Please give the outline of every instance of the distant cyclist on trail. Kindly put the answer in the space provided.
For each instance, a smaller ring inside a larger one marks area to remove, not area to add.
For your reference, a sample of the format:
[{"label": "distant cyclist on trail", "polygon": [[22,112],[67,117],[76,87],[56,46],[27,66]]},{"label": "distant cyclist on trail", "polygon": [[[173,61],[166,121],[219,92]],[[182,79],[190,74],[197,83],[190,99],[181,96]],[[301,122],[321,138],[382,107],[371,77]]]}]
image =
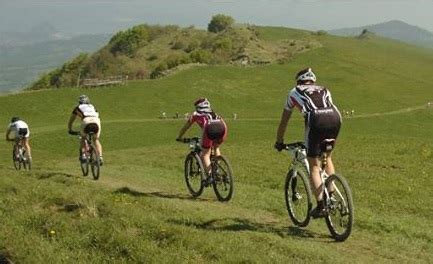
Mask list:
[{"label": "distant cyclist on trail", "polygon": [[93,132],[94,134],[93,140],[94,139],[97,150],[100,157],[100,165],[104,164],[103,163],[102,152],[102,147],[100,143],[99,139],[101,132],[101,126],[98,112],[92,104],[90,104],[90,100],[88,96],[84,95],[81,95],[78,100],[79,104],[73,110],[68,123],[68,133],[73,134],[72,126],[77,116],[81,119],[81,128],[80,132],[82,137],[81,141],[82,157],[80,157],[80,161],[84,161],[87,159],[84,153],[86,153],[85,148],[85,137],[88,133]]},{"label": "distant cyclist on trail", "polygon": [[[29,159],[31,160],[31,148],[29,142],[30,130],[28,124],[24,121],[22,120],[18,117],[12,117],[9,125],[8,126],[6,133],[6,140],[9,141],[16,141],[20,140],[26,151]],[[14,138],[10,138],[11,131],[12,132],[14,132]],[[17,150],[15,148],[14,153],[17,153]],[[15,147],[17,147],[17,144],[15,144]]]},{"label": "distant cyclist on trail", "polygon": [[[319,158],[321,153],[320,144],[324,139],[336,139],[340,130],[341,122],[341,115],[337,107],[333,104],[330,91],[326,88],[315,84],[317,78],[310,67],[299,72],[296,76],[297,85],[289,93],[281,118],[277,133],[275,148],[280,152],[284,147],[284,135],[294,107],[298,108],[304,116],[305,120],[305,142],[307,149],[307,154],[310,170],[310,176],[312,180],[314,191],[317,201],[317,206],[312,212],[312,217],[319,217],[323,215],[323,211],[324,205],[322,199],[322,190],[320,174],[320,160]],[[331,157],[331,153],[328,153],[326,171],[328,175],[335,174],[335,169]]]},{"label": "distant cyclist on trail", "polygon": [[212,148],[214,148],[216,157],[221,155],[219,147],[225,139],[227,134],[227,127],[225,123],[221,117],[214,112],[211,108],[210,103],[207,98],[201,98],[193,102],[196,110],[188,119],[185,125],[182,127],[176,140],[181,141],[183,136],[190,127],[196,122],[202,129],[202,133],[201,144],[202,150],[200,154],[207,175],[209,175],[211,170],[211,164],[210,157]]}]

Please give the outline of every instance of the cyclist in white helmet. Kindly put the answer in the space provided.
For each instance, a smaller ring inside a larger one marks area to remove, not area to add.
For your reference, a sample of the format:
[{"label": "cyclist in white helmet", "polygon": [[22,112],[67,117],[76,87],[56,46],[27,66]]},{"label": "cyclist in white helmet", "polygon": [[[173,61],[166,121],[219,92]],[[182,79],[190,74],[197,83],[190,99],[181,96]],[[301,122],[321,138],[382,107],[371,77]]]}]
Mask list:
[{"label": "cyclist in white helmet", "polygon": [[183,136],[190,127],[196,122],[202,129],[202,133],[201,144],[202,150],[200,154],[204,167],[208,175],[211,170],[211,164],[210,157],[212,148],[214,149],[217,156],[221,155],[219,147],[224,141],[227,135],[227,127],[223,119],[212,110],[210,104],[209,100],[206,98],[198,98],[194,103],[196,111],[190,116],[185,124],[180,131],[177,140],[181,141]]},{"label": "cyclist in white helmet", "polygon": [[[6,140],[9,141],[16,141],[20,140],[26,151],[29,159],[31,160],[31,149],[29,141],[30,131],[28,124],[24,121],[22,120],[18,117],[12,117],[9,125],[8,126],[6,133]],[[10,138],[11,131],[12,132],[14,132],[14,138]],[[16,148],[17,144],[15,144]],[[17,153],[16,151],[15,149],[15,153]]]},{"label": "cyclist in white helmet", "polygon": [[103,164],[102,152],[102,148],[101,144],[99,140],[101,132],[101,125],[98,111],[96,109],[90,102],[89,96],[84,95],[79,96],[78,104],[73,110],[68,123],[68,130],[71,135],[73,133],[72,126],[76,118],[79,117],[81,120],[81,130],[80,130],[82,138],[81,142],[81,146],[83,155],[80,159],[82,161],[86,160],[85,151],[85,142],[84,138],[88,133],[93,132],[94,136],[93,138],[98,152],[100,156],[100,164]]},{"label": "cyclist in white helmet", "polygon": [[[316,82],[316,76],[310,67],[299,72],[296,76],[297,85],[289,93],[281,118],[277,133],[275,148],[280,151],[284,146],[283,142],[284,136],[293,108],[298,108],[304,116],[305,120],[305,141],[307,149],[307,157],[310,168],[310,176],[312,180],[314,191],[317,201],[317,206],[312,213],[312,217],[319,217],[323,216],[323,211],[322,190],[320,174],[320,164],[321,144],[324,139],[336,139],[340,130],[341,122],[341,115],[337,108],[333,103],[330,91],[326,88],[315,84]],[[330,151],[327,160],[326,172],[330,175],[335,173],[335,169],[332,160]]]}]

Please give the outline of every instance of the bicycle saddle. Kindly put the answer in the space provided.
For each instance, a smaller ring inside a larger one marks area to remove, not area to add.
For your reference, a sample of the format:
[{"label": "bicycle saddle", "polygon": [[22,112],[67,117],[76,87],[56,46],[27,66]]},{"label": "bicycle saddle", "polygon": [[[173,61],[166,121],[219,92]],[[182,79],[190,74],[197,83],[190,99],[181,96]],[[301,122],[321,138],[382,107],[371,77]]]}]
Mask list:
[{"label": "bicycle saddle", "polygon": [[320,148],[322,152],[329,152],[333,150],[336,140],[334,139],[324,139],[320,144]]}]

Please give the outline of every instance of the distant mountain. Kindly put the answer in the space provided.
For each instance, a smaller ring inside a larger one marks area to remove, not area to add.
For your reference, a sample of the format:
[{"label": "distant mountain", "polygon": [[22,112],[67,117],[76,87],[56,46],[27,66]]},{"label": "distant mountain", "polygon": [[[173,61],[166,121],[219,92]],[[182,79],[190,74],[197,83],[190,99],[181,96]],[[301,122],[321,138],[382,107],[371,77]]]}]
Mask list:
[{"label": "distant mountain", "polygon": [[33,44],[9,45],[0,46],[0,91],[16,90],[22,88],[27,85],[41,74],[62,65],[66,61],[84,52],[93,52],[105,45],[110,38],[110,35],[85,35],[73,37],[69,39],[37,41],[33,40]]},{"label": "distant mountain", "polygon": [[48,23],[41,23],[43,24],[38,24],[33,27],[29,31],[25,32],[0,32],[0,48],[9,47],[13,47],[33,44],[52,40],[67,39],[71,37],[64,35],[59,31],[52,25]]},{"label": "distant mountain", "polygon": [[365,29],[378,35],[408,43],[426,47],[433,48],[433,33],[417,26],[414,26],[398,20],[392,20],[392,21],[371,25],[360,27],[350,28],[346,28],[327,31],[331,34],[342,36],[359,36],[362,32]]}]

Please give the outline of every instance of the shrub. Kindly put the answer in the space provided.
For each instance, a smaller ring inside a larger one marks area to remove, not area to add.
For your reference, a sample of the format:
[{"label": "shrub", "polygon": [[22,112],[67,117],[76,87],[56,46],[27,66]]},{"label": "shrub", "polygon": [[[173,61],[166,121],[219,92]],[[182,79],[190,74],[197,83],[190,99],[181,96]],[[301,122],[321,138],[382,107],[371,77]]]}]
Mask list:
[{"label": "shrub", "polygon": [[158,56],[155,54],[150,55],[147,59],[149,61],[153,61],[158,59]]},{"label": "shrub", "polygon": [[148,72],[147,68],[143,67],[137,70],[135,75],[136,79],[145,79],[149,77],[149,70]]},{"label": "shrub", "polygon": [[192,40],[188,45],[188,46],[185,50],[185,52],[189,53],[195,50],[200,47],[200,41],[198,40]]},{"label": "shrub", "polygon": [[213,46],[213,50],[220,50],[230,52],[232,48],[232,40],[228,37],[222,37],[218,39],[217,39],[214,44]]},{"label": "shrub", "polygon": [[113,54],[120,53],[125,54],[129,56],[133,56],[138,49],[146,45],[149,39],[148,26],[146,25],[139,25],[125,31],[121,31],[114,36],[110,41],[111,46],[111,51]]},{"label": "shrub", "polygon": [[151,78],[154,79],[160,77],[160,76],[164,74],[162,73],[168,69],[167,63],[163,62],[161,63],[154,69],[150,75]]},{"label": "shrub", "polygon": [[213,16],[209,24],[208,25],[208,30],[209,32],[218,33],[228,29],[229,28],[234,24],[235,20],[231,17],[226,15],[220,14]]},{"label": "shrub", "polygon": [[186,45],[183,41],[177,41],[173,44],[172,49],[177,50],[183,49],[187,46]]},{"label": "shrub", "polygon": [[322,36],[323,35],[327,35],[328,33],[324,30],[318,30],[316,33],[316,35]]},{"label": "shrub", "polygon": [[190,53],[190,57],[192,62],[199,63],[208,63],[211,61],[211,57],[212,57],[209,51],[201,49],[199,49]]}]

